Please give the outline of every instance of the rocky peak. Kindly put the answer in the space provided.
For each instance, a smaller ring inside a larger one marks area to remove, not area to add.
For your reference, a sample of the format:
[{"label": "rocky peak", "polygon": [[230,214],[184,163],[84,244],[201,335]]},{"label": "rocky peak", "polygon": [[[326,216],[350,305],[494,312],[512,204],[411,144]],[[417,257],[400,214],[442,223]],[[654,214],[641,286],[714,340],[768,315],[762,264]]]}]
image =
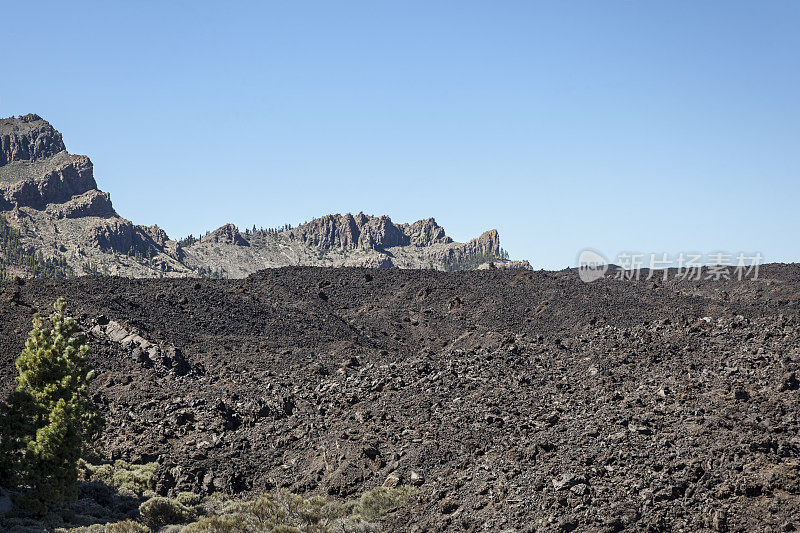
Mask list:
[{"label": "rocky peak", "polygon": [[499,256],[500,252],[500,243],[499,234],[496,228],[483,233],[478,237],[470,241],[465,245],[468,251],[472,253]]},{"label": "rocky peak", "polygon": [[206,242],[222,244],[230,244],[238,246],[249,246],[250,244],[238,230],[235,225],[228,223],[210,233],[202,239],[202,242]]},{"label": "rocky peak", "polygon": [[141,230],[143,232],[152,239],[155,244],[162,248],[166,245],[169,240],[167,233],[161,228],[157,225],[150,226],[138,226]]},{"label": "rocky peak", "polygon": [[349,213],[343,216],[339,214],[322,216],[296,228],[283,232],[290,240],[300,241],[310,246],[326,249],[354,249],[358,247],[358,241],[360,233],[360,228],[363,222]]},{"label": "rocky peak", "polygon": [[22,116],[0,119],[0,166],[17,161],[36,161],[44,159],[66,150],[61,134],[57,131],[46,121],[34,113]]},{"label": "rocky peak", "polygon": [[446,236],[444,229],[432,218],[415,222],[411,224],[394,224],[389,216],[370,216],[361,212],[356,215],[348,214],[327,215],[283,233],[291,239],[300,241],[308,245],[326,249],[366,249],[377,250],[399,246],[427,246],[438,243],[449,244],[453,240]]},{"label": "rocky peak", "polygon": [[74,201],[74,205],[67,205],[55,210],[53,215],[71,218],[85,216],[115,216],[109,196],[99,192],[93,176],[93,165],[87,156],[69,154],[65,149],[61,134],[38,115],[31,114],[23,116],[0,119],[0,210],[7,210],[16,207],[27,207],[42,211],[52,204],[65,204]]},{"label": "rocky peak", "polygon": [[361,212],[356,215],[348,213],[344,215],[338,214],[321,217],[284,233],[292,240],[300,241],[310,246],[326,249],[380,249],[408,244],[408,238],[399,227],[394,224],[388,216],[372,217]]},{"label": "rocky peak", "polygon": [[55,155],[35,162],[17,163],[0,167],[0,203],[21,207],[29,207],[39,210],[43,209],[49,204],[58,204],[70,201],[74,197],[98,188],[93,176],[93,166],[88,157],[68,154],[65,150]]},{"label": "rocky peak", "polygon": [[451,238],[446,236],[444,228],[438,225],[433,217],[427,219],[417,221],[411,224],[403,224],[399,226],[405,235],[409,237],[410,244],[416,246],[428,246],[432,244],[448,244],[453,242]]},{"label": "rocky peak", "polygon": [[364,222],[360,228],[358,247],[364,249],[381,249],[399,246],[407,245],[409,242],[408,236],[404,234],[400,228],[393,223],[389,217],[385,215],[378,217],[368,217],[359,212],[359,214]]}]

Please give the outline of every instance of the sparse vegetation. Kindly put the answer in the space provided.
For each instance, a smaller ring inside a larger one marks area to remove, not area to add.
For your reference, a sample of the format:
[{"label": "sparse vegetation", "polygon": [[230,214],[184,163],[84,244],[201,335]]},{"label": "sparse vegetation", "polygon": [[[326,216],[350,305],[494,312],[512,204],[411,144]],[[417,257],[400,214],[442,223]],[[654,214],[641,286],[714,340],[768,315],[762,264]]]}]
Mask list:
[{"label": "sparse vegetation", "polygon": [[225,273],[223,269],[213,269],[209,267],[204,267],[200,266],[196,271],[197,275],[201,278],[218,279],[225,279]]},{"label": "sparse vegetation", "polygon": [[192,233],[186,237],[177,241],[180,246],[186,247],[196,243],[197,242],[199,242],[199,239],[194,237]]},{"label": "sparse vegetation", "polygon": [[86,481],[100,482],[118,489],[124,489],[140,497],[145,496],[154,489],[153,476],[158,463],[132,464],[119,460],[113,463],[93,465],[81,460],[79,464],[79,478]]},{"label": "sparse vegetation", "polygon": [[70,277],[74,275],[72,268],[67,264],[66,259],[62,256],[58,258],[45,258],[41,251],[26,248],[22,243],[21,239],[22,233],[18,230],[10,226],[5,218],[0,215],[0,281],[12,278],[22,270],[32,277],[59,278]]},{"label": "sparse vegetation", "polygon": [[406,504],[415,493],[415,488],[404,485],[395,488],[377,487],[350,501],[337,501],[318,496],[307,498],[282,490],[246,499],[218,493],[204,497],[191,492],[180,492],[173,498],[158,496],[152,491],[156,463],[132,464],[122,461],[107,464],[93,465],[81,460],[79,466],[78,499],[57,512],[35,520],[21,516],[12,516],[0,520],[0,530],[26,533],[51,529],[59,533],[142,533],[156,531],[163,533],[274,533],[287,532],[318,533],[372,532],[381,530],[374,522]]},{"label": "sparse vegetation", "polygon": [[499,260],[500,257],[491,253],[475,253],[457,258],[449,257],[444,260],[444,266],[446,271],[454,271],[469,270],[477,268],[478,266],[487,262]]},{"label": "sparse vegetation", "polygon": [[[408,486],[393,488],[377,487],[355,500],[344,502],[333,501],[317,496],[306,498],[284,491],[265,494],[249,500],[241,500],[218,494],[207,498],[193,508],[176,500],[159,497],[150,499],[140,507],[140,521],[153,528],[178,524],[185,524],[180,533],[213,533],[288,532],[317,533],[340,532],[367,532],[379,530],[374,522],[407,503],[414,493],[414,489]],[[195,521],[194,514],[200,515]]]},{"label": "sparse vegetation", "polygon": [[176,496],[176,500],[184,505],[188,506],[192,506],[197,505],[202,502],[202,497],[196,493],[190,492],[179,492]]}]

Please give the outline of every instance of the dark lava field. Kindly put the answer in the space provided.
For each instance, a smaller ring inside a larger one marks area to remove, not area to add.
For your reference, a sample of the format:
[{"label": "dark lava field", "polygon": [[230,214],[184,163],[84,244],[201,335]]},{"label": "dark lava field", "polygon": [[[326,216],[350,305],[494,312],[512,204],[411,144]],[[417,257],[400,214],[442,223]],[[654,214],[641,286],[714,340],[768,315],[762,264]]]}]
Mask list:
[{"label": "dark lava field", "polygon": [[793,531],[800,526],[800,265],[762,266],[757,281],[627,281],[608,279],[583,284],[574,272],[489,271],[451,272],[292,267],[263,271],[242,280],[148,280],[96,277],[61,280],[27,280],[0,284],[0,387],[4,396],[13,388],[14,365],[36,310],[47,314],[61,295],[87,332],[98,377],[92,391],[108,422],[99,449],[110,459],[158,463],[157,492],[255,492],[284,487],[302,494],[355,495],[381,484],[408,483],[419,489],[411,503],[382,523],[387,531]]}]

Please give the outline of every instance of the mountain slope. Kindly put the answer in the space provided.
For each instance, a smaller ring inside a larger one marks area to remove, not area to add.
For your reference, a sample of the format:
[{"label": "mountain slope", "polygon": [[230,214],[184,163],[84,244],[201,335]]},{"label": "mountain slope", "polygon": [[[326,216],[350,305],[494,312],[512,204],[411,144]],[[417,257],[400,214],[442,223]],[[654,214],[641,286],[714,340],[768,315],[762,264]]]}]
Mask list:
[{"label": "mountain slope", "polygon": [[[229,223],[197,240],[173,241],[160,227],[136,225],[115,213],[109,193],[100,191],[93,175],[93,164],[87,156],[69,154],[59,132],[37,114],[0,119],[0,214],[16,232],[20,245],[34,255],[68,266],[76,274],[107,274],[133,277],[192,276],[242,277],[264,268],[299,265],[419,268],[443,270],[466,270],[493,263],[503,267],[530,268],[527,263],[504,260],[497,231],[491,230],[466,243],[455,243],[432,218],[408,224],[395,224],[388,216],[350,215],[327,215],[295,228],[288,227],[281,231],[240,231]],[[35,270],[22,268],[20,273],[36,274]]]}]

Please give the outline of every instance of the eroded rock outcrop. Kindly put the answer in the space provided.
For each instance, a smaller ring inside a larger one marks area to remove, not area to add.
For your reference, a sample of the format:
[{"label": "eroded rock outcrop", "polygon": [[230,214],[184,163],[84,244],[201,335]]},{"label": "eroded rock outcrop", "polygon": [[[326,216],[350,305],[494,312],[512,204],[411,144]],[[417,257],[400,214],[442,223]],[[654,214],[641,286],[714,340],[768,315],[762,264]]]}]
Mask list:
[{"label": "eroded rock outcrop", "polygon": [[371,217],[360,213],[355,218],[360,230],[358,247],[364,249],[383,249],[398,246],[404,246],[410,243],[408,236],[403,233],[401,229],[394,224],[388,216]]},{"label": "eroded rock outcrop", "polygon": [[[89,242],[104,251],[125,254],[139,253],[145,256],[152,256],[159,252],[163,252],[164,244],[158,241],[163,241],[163,231],[156,227],[158,231],[154,231],[152,227],[138,226],[128,220],[118,217],[113,219],[98,221],[88,227]],[[159,240],[154,240],[153,235]]]},{"label": "eroded rock outcrop", "polygon": [[411,224],[396,224],[387,216],[369,216],[362,212],[355,215],[348,213],[344,215],[337,214],[321,217],[299,227],[285,232],[290,239],[300,241],[310,246],[326,249],[352,249],[379,250],[400,246],[427,246],[437,243],[451,243],[452,239],[446,236],[443,228],[437,224],[433,218],[418,221]]},{"label": "eroded rock outcrop", "polygon": [[62,204],[52,204],[48,207],[48,211],[52,213],[54,217],[61,218],[74,218],[91,217],[108,218],[118,216],[114,210],[110,198],[110,194],[94,189],[73,197],[68,201]]},{"label": "eroded rock outcrop", "polygon": [[299,241],[307,245],[325,249],[355,249],[359,247],[359,242],[363,217],[359,217],[358,221],[349,213],[343,216],[339,214],[323,216],[284,233],[290,240]]},{"label": "eroded rock outcrop", "polygon": [[446,244],[454,242],[450,237],[446,236],[444,228],[438,225],[433,217],[424,220],[420,220],[411,224],[401,224],[399,227],[408,238],[411,245],[421,247],[433,244]]},{"label": "eroded rock outcrop", "polygon": [[0,120],[0,165],[18,161],[34,161],[46,158],[66,150],[61,134],[57,131],[46,121],[34,114],[29,114],[17,118],[13,117]]},{"label": "eroded rock outcrop", "polygon": [[161,373],[171,372],[176,375],[185,375],[191,371],[192,367],[180,349],[171,344],[152,342],[143,337],[138,330],[113,320],[108,320],[104,315],[96,319],[96,324],[90,329],[90,333],[97,338],[103,338],[120,345],[124,351],[129,351],[134,360],[146,368],[154,368]]},{"label": "eroded rock outcrop", "polygon": [[215,230],[203,238],[203,241],[222,244],[228,244],[238,246],[249,246],[249,243],[238,230],[235,225],[228,223]]},{"label": "eroded rock outcrop", "polygon": [[157,225],[147,226],[138,225],[137,228],[147,235],[158,247],[162,248],[168,244],[169,238],[166,232],[161,228]]},{"label": "eroded rock outcrop", "polygon": [[23,207],[29,207],[40,210],[53,203],[65,203],[75,196],[98,188],[93,176],[93,166],[88,157],[72,155],[62,151],[48,158],[34,162],[12,163],[0,167],[0,194],[8,205]]},{"label": "eroded rock outcrop", "polygon": [[499,233],[495,228],[484,233],[476,238],[471,240],[464,245],[464,249],[467,253],[476,254],[499,255],[500,251],[500,244]]}]

